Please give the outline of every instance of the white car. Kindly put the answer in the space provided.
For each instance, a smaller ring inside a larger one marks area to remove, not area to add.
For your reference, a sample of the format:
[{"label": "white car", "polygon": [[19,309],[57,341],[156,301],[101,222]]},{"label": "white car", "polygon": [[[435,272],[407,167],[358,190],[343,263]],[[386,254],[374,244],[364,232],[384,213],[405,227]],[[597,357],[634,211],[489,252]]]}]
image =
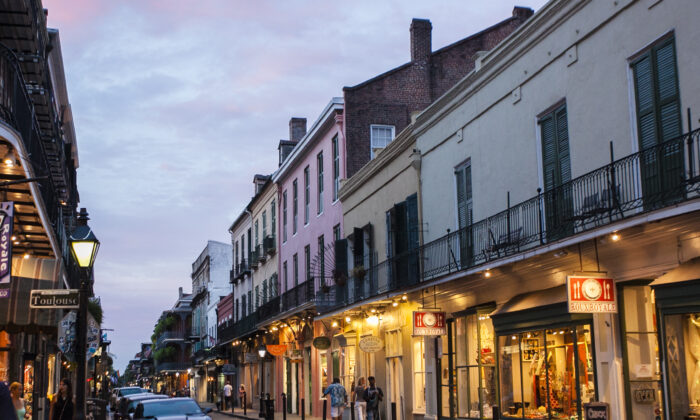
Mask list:
[{"label": "white car", "polygon": [[158,400],[150,400],[139,402],[136,408],[134,415],[133,420],[151,419],[168,420],[212,420],[207,414],[213,410],[209,408],[202,410],[196,402],[192,398],[184,397],[173,398]]},{"label": "white car", "polygon": [[151,392],[150,390],[138,387],[125,387],[116,389],[112,397],[114,399],[110,401],[110,408],[113,412],[116,410],[122,397],[126,395],[131,395],[131,394]]}]

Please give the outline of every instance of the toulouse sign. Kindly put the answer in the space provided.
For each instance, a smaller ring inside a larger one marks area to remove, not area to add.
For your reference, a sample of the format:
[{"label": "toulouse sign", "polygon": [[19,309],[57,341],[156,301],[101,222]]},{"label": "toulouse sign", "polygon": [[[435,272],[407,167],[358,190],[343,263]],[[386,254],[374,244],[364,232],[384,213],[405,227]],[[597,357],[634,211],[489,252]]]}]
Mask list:
[{"label": "toulouse sign", "polygon": [[446,316],[445,312],[429,311],[413,311],[413,336],[435,336],[444,335],[447,333],[446,328]]},{"label": "toulouse sign", "polygon": [[567,276],[567,294],[569,313],[617,313],[617,303],[613,279],[593,276]]},{"label": "toulouse sign", "polygon": [[10,283],[11,275],[12,251],[12,242],[13,224],[14,206],[14,202],[0,202],[0,284],[6,284]]},{"label": "toulouse sign", "polygon": [[79,289],[62,289],[60,290],[32,290],[30,296],[30,308],[55,309],[77,309],[79,306]]}]

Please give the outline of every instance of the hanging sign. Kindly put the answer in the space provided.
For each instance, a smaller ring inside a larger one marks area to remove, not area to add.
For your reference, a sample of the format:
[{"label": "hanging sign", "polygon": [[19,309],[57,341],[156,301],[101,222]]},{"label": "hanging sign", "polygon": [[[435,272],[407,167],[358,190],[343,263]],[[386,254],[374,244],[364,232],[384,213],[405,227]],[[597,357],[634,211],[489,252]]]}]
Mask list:
[{"label": "hanging sign", "polygon": [[258,354],[251,352],[246,352],[244,355],[244,363],[257,363],[259,358]]},{"label": "hanging sign", "polygon": [[288,354],[289,354],[288,358],[291,363],[301,363],[303,359],[302,351],[297,349],[294,349],[290,350]]},{"label": "hanging sign", "polygon": [[281,356],[285,354],[287,350],[287,346],[283,344],[268,344],[266,347],[268,353],[272,355],[273,356]]},{"label": "hanging sign", "polygon": [[328,337],[322,336],[318,337],[315,337],[313,341],[313,345],[316,349],[320,350],[324,350],[328,349],[331,345],[331,341]]},{"label": "hanging sign", "polygon": [[584,420],[607,420],[610,418],[609,413],[609,404],[600,402],[595,402],[591,403],[584,404]]},{"label": "hanging sign", "polygon": [[567,276],[567,289],[568,307],[570,313],[617,313],[617,303],[614,283],[613,279],[593,276]]},{"label": "hanging sign", "polygon": [[100,325],[96,321],[91,314],[88,313],[87,332],[87,361],[95,355],[100,344],[101,333],[100,332]]},{"label": "hanging sign", "polygon": [[75,325],[77,317],[75,312],[71,311],[63,317],[59,324],[58,333],[58,346],[62,353],[71,361],[75,360],[74,355],[75,337],[76,339],[75,330]]},{"label": "hanging sign", "polygon": [[360,349],[365,352],[370,353],[375,353],[383,348],[383,344],[382,340],[378,337],[374,336],[365,336],[360,339],[359,344]]},{"label": "hanging sign", "polygon": [[30,308],[53,309],[77,309],[79,306],[79,289],[58,289],[56,290],[32,290],[30,294],[30,299],[29,304]]},{"label": "hanging sign", "polygon": [[447,334],[446,327],[446,316],[445,312],[429,311],[413,311],[413,336],[438,336]]},{"label": "hanging sign", "polygon": [[[0,202],[0,284],[9,284],[11,277],[12,251],[13,217],[14,209],[14,202]],[[9,293],[0,295],[0,297],[5,297],[9,296]]]}]

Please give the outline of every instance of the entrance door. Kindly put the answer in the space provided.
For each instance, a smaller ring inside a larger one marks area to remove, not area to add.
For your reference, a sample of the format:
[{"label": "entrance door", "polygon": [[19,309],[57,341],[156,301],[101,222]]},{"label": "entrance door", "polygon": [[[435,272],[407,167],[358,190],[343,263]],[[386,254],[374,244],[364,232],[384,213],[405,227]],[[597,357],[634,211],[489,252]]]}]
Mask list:
[{"label": "entrance door", "polygon": [[[387,361],[389,376],[389,396],[387,410],[387,418],[391,420],[403,420],[403,408],[404,404],[403,389],[403,380],[402,357],[390,357]],[[390,417],[395,414],[395,418]],[[393,407],[395,404],[395,413]]]}]

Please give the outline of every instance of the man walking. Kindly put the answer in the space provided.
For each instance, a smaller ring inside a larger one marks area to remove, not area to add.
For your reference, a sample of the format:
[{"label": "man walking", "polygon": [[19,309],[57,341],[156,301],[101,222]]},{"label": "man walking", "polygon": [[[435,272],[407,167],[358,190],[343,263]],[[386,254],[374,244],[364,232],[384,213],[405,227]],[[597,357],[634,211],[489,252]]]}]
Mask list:
[{"label": "man walking", "polygon": [[323,394],[324,396],[330,394],[331,398],[331,416],[332,420],[342,420],[342,416],[344,407],[347,401],[347,394],[345,389],[340,383],[340,379],[336,377],[333,379],[333,383],[327,387]]},{"label": "man walking", "polygon": [[379,402],[383,400],[383,390],[375,385],[375,378],[372,376],[368,377],[369,385],[366,389],[364,395],[364,399],[367,404],[366,411],[367,409],[367,420],[380,420],[379,409]]},{"label": "man walking", "polygon": [[229,407],[233,408],[232,407],[232,387],[229,380],[228,382],[227,380],[226,384],[223,389],[224,397],[224,410],[225,410]]}]

